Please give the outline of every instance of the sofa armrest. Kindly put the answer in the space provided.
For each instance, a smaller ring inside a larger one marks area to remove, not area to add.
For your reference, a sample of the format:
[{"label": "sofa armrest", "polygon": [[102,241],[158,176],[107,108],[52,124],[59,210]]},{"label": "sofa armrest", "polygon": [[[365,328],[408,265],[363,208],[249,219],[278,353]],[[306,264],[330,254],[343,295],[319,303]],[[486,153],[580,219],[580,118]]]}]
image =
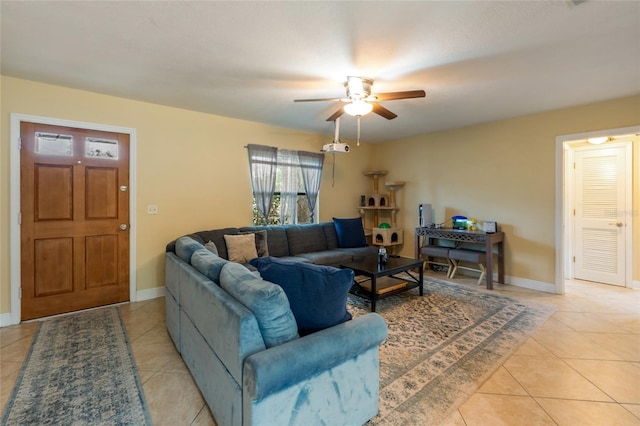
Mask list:
[{"label": "sofa armrest", "polygon": [[243,369],[243,386],[245,392],[249,392],[251,399],[255,401],[260,400],[267,396],[318,374],[355,357],[373,347],[380,345],[387,336],[387,325],[383,318],[375,313],[370,313],[361,317],[257,353],[253,354],[245,359]]}]

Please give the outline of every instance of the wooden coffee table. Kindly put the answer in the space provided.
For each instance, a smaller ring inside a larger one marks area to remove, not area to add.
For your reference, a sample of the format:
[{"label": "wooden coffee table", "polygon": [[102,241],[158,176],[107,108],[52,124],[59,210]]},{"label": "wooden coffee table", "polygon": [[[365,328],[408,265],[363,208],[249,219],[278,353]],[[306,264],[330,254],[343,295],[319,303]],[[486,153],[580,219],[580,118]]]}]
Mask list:
[{"label": "wooden coffee table", "polygon": [[[363,259],[339,265],[342,268],[347,268],[354,271],[356,278],[350,293],[371,301],[371,312],[375,312],[377,300],[405,291],[418,287],[420,296],[423,296],[423,260],[417,259],[390,256],[384,265],[378,263],[377,256],[371,256]],[[417,278],[412,271],[417,268],[419,272]],[[402,272],[406,273],[401,277],[396,275]]]}]

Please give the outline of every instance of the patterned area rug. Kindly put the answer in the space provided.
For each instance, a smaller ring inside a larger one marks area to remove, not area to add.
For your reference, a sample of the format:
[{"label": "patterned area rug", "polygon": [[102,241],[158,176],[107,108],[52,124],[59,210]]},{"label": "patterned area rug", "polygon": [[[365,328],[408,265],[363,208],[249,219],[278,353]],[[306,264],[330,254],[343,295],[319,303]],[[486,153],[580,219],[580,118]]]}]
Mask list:
[{"label": "patterned area rug", "polygon": [[87,425],[151,425],[144,395],[124,328],[117,308],[103,308],[44,321],[40,326],[2,418],[2,425],[43,425],[48,424]]},{"label": "patterned area rug", "polygon": [[[383,316],[389,326],[389,336],[380,349],[380,401],[379,414],[370,421],[369,425],[435,425],[440,423],[472,394],[556,309],[551,306],[530,302],[525,302],[484,290],[425,277],[424,296],[420,297],[417,288],[377,302],[376,311]],[[370,311],[369,301],[349,295],[348,309],[355,318]]]}]

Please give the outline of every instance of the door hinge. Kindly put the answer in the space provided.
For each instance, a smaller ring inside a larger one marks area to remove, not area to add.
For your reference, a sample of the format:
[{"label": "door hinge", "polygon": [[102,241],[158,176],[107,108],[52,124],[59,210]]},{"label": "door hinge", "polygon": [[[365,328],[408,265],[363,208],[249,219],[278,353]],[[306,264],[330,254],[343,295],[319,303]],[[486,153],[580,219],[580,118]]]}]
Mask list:
[{"label": "door hinge", "polygon": [[18,139],[18,149],[21,150],[22,148],[22,141],[20,136]]},{"label": "door hinge", "polygon": [[576,211],[574,207],[573,212],[574,217],[576,215]]},{"label": "door hinge", "polygon": [[19,290],[19,299],[22,299],[22,288],[20,285]]},{"label": "door hinge", "polygon": [[18,214],[18,225],[21,225],[22,219],[22,215],[20,211]]},{"label": "door hinge", "polygon": [[574,255],[572,259],[573,263],[575,263],[576,259]]}]

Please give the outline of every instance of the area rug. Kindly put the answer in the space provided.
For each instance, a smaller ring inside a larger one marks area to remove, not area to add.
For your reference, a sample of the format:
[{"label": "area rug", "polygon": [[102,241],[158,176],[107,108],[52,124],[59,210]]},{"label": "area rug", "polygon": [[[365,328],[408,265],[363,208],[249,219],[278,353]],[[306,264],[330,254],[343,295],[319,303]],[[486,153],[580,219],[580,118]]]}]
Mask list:
[{"label": "area rug", "polygon": [[[479,386],[547,320],[556,308],[547,305],[519,300],[488,291],[425,277],[424,295],[420,298],[417,288],[376,302],[376,312],[383,316],[389,326],[389,336],[380,348],[380,395],[379,414],[370,421],[370,425],[438,425],[480,387]],[[350,294],[347,308],[355,318],[370,312],[369,302]]]},{"label": "area rug", "polygon": [[78,425],[151,425],[150,418],[139,378],[118,308],[103,308],[43,321],[35,335],[31,348],[2,418],[2,425],[38,425],[55,424]]}]

